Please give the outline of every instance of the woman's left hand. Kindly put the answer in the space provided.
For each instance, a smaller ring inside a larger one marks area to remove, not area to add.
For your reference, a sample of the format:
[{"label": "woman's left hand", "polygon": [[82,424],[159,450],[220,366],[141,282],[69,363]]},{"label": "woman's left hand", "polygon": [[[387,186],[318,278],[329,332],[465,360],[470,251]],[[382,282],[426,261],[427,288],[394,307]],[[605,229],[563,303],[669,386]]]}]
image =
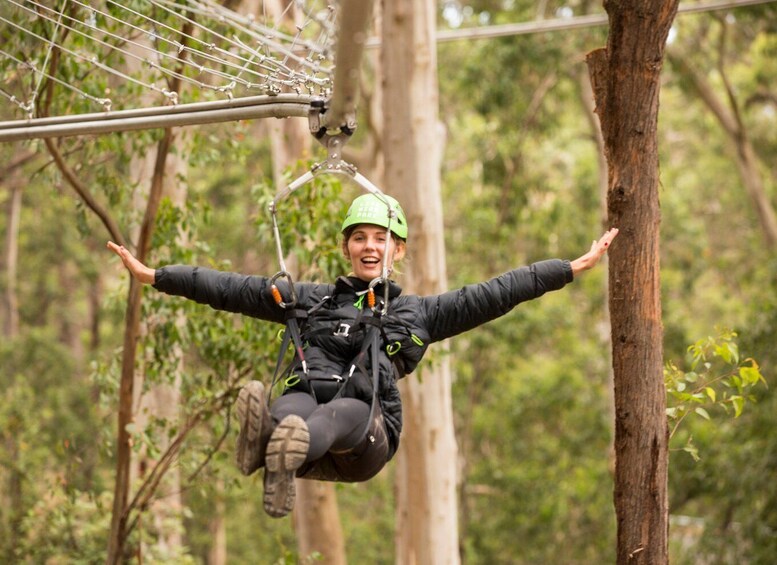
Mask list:
[{"label": "woman's left hand", "polygon": [[109,241],[106,246],[119,256],[125,266],[133,277],[143,284],[155,284],[155,270],[146,266],[136,258],[123,246],[117,245],[116,243]]},{"label": "woman's left hand", "polygon": [[574,277],[582,272],[592,268],[598,263],[601,258],[606,252],[613,240],[618,235],[619,229],[613,228],[603,234],[599,240],[594,240],[590,249],[587,253],[576,259],[570,262]]}]

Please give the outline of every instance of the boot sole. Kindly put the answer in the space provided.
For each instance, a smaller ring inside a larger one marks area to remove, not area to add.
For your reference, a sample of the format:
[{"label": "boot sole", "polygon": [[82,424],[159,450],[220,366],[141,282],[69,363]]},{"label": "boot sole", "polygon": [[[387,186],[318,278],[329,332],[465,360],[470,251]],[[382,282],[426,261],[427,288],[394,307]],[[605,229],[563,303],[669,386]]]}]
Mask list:
[{"label": "boot sole", "polygon": [[264,463],[262,455],[263,448],[261,440],[264,415],[267,408],[264,393],[264,385],[258,381],[251,381],[242,388],[239,394],[236,405],[240,429],[237,442],[236,455],[237,466],[242,473],[247,476],[259,469]]},{"label": "boot sole", "polygon": [[264,480],[264,507],[267,514],[273,517],[278,518],[285,516],[293,509],[296,495],[295,482],[295,474],[305,461],[308,452],[309,442],[309,431],[307,425],[303,419],[295,415],[290,415],[283,419],[273,432],[268,443],[266,457],[266,466]]}]

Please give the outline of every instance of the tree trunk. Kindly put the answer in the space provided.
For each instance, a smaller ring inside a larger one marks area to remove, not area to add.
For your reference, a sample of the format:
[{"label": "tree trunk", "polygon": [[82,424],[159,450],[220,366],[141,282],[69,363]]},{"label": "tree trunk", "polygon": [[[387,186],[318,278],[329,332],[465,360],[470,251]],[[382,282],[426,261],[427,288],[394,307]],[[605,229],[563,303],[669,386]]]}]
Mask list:
[{"label": "tree trunk", "polygon": [[[582,67],[578,77],[579,91],[584,112],[591,130],[591,134],[595,144],[597,154],[598,174],[598,181],[602,229],[610,229],[607,209],[608,179],[604,140],[599,119],[596,114],[593,91],[590,78]],[[602,338],[602,344],[610,350],[612,345],[609,303],[605,302],[603,317],[606,325]],[[614,405],[614,378],[613,369],[610,365],[607,377],[607,389],[609,393],[609,405],[611,412],[611,421],[614,427],[615,418]],[[612,445],[608,454],[610,462],[608,466],[610,472],[614,474],[614,467],[615,453]],[[609,296],[609,280],[605,277],[603,286],[604,296]],[[609,258],[606,253],[601,260],[602,266],[608,266]]]},{"label": "tree trunk", "polygon": [[347,563],[344,537],[341,524],[334,483],[309,480],[297,480],[297,505],[293,514],[298,543],[298,553],[300,563],[316,552],[322,557],[314,562],[329,565],[338,565]]},{"label": "tree trunk", "polygon": [[[667,57],[677,71],[687,78],[703,102],[716,118],[735,149],[734,158],[743,184],[756,212],[762,232],[765,245],[770,249],[777,247],[777,215],[765,188],[759,165],[759,161],[736,103],[735,93],[730,89],[726,96],[732,106],[728,109],[725,104],[716,94],[714,89],[701,73],[691,65],[686,58],[674,50],[668,50]],[[724,84],[728,85],[723,69],[719,69],[724,78]]]},{"label": "tree trunk", "polygon": [[[293,515],[296,532],[300,560],[317,551],[321,556],[321,563],[325,565],[343,565],[347,563],[344,537],[340,520],[334,483],[297,479],[296,484],[297,498]],[[306,121],[301,120],[273,121],[270,126],[272,145],[274,181],[277,188],[281,187],[283,170],[297,160],[310,155],[311,138]],[[289,260],[288,265],[295,263]]]},{"label": "tree trunk", "polygon": [[[381,53],[384,82],[383,87],[385,172],[387,192],[399,198],[408,216],[412,262],[407,268],[403,285],[408,292],[427,294],[444,291],[447,284],[440,187],[441,129],[438,120],[438,88],[436,78],[435,3],[431,1],[394,0],[382,2],[383,39]],[[411,374],[402,384],[405,424],[402,444],[397,464],[397,502],[396,563],[405,565],[424,564],[459,564],[456,485],[457,451],[453,428],[450,367],[447,354],[438,355],[423,367],[423,380]]]},{"label": "tree trunk", "polygon": [[607,47],[590,53],[587,58],[604,139],[608,168],[608,209],[610,225],[620,228],[622,234],[610,251],[609,275],[613,354],[615,418],[615,484],[614,499],[617,521],[617,564],[668,564],[668,435],[663,375],[661,311],[659,280],[659,223],[657,125],[661,69],[666,38],[677,11],[678,0],[643,0],[632,3],[605,1],[610,24]]},{"label": "tree trunk", "polygon": [[223,496],[224,490],[224,479],[218,478],[215,487],[216,495],[211,513],[208,519],[208,530],[211,541],[208,551],[208,556],[206,562],[207,565],[227,565],[227,546],[225,520],[225,515],[226,507]]},{"label": "tree trunk", "polygon": [[[343,565],[347,562],[344,537],[340,520],[334,483],[296,479],[297,500],[292,514],[297,536],[298,552],[300,560],[315,552],[320,553],[322,565]],[[273,121],[271,127],[273,170],[276,188],[281,188],[283,170],[299,159],[310,156],[311,138],[307,123],[302,120]]]},{"label": "tree trunk", "polygon": [[[130,522],[129,509],[129,497],[132,476],[131,469],[132,456],[131,439],[127,426],[135,422],[134,403],[136,395],[136,351],[140,336],[140,320],[142,297],[142,285],[130,276],[125,324],[118,406],[118,423],[116,447],[116,470],[111,527],[108,543],[108,553],[107,562],[111,565],[121,562],[124,558]],[[144,213],[137,240],[135,255],[141,263],[146,263],[150,249],[156,220],[164,189],[169,157],[176,136],[170,127],[162,131],[162,139],[157,143],[149,191],[144,206]],[[193,22],[186,22],[181,31],[181,42],[186,45],[193,32]],[[182,80],[173,77],[168,84],[170,92],[180,93]],[[183,50],[178,56],[182,64],[187,52]]]},{"label": "tree trunk", "polygon": [[21,219],[22,201],[22,187],[23,181],[20,171],[23,166],[37,157],[36,153],[25,152],[16,154],[12,160],[0,171],[0,181],[8,187],[9,193],[7,213],[6,234],[2,260],[0,264],[5,272],[5,285],[4,294],[0,302],[0,312],[3,335],[11,339],[17,335],[19,330],[19,315],[16,289],[18,265],[19,228]]},{"label": "tree trunk", "polygon": [[[140,335],[140,320],[142,296],[142,284],[131,276],[126,311],[119,395],[116,452],[116,470],[111,528],[108,544],[108,555],[107,562],[112,565],[123,562],[127,534],[128,518],[127,512],[130,487],[130,468],[132,457],[131,439],[127,426],[134,422],[133,400],[135,396],[135,355]],[[135,255],[140,261],[145,263],[150,249],[151,239],[163,188],[163,173],[173,139],[173,131],[167,128],[157,147],[154,180],[151,186]]]},{"label": "tree trunk", "polygon": [[3,335],[10,340],[18,334],[19,328],[19,313],[16,289],[18,258],[18,244],[19,228],[22,205],[22,190],[20,182],[14,176],[10,179],[6,235],[4,257],[5,283],[5,292],[3,297],[5,316],[3,327]]},{"label": "tree trunk", "polygon": [[[164,485],[165,496],[153,501],[149,508],[140,510],[148,515],[144,521],[147,529],[153,530],[154,536],[151,540],[157,555],[178,556],[183,546],[182,501],[180,467],[174,464],[165,474]],[[135,398],[132,405],[137,406],[135,425],[138,430],[144,430],[153,417],[168,422],[169,426],[178,429],[181,402],[180,393],[180,384],[184,367],[182,351],[177,347],[175,373],[169,383],[155,383],[142,395],[145,376],[142,366],[136,372],[134,390]],[[180,208],[185,208],[188,193],[187,186],[177,180],[187,177],[188,161],[180,156],[190,153],[186,149],[190,137],[184,129],[176,138],[176,147],[180,150],[168,156],[163,170],[155,169],[156,154],[152,151],[134,161],[132,169],[137,175],[133,182],[140,187],[161,183],[163,196],[168,198],[173,205]],[[136,479],[144,480],[148,478],[147,474],[159,462],[150,458],[144,449],[138,454],[131,467],[130,482],[136,485]],[[170,446],[170,436],[157,438],[160,453],[164,453]],[[157,330],[143,321],[142,334],[154,334]],[[180,313],[175,321],[181,330],[185,324],[184,316]],[[177,243],[186,246],[185,234],[181,234]],[[140,548],[140,552],[146,553],[145,548]]]},{"label": "tree trunk", "polygon": [[[19,318],[16,288],[18,257],[18,242],[19,228],[22,205],[22,190],[20,180],[16,174],[11,174],[8,180],[9,195],[4,255],[2,264],[5,272],[5,291],[2,302],[6,313],[2,329],[3,340],[12,341],[19,334]],[[11,541],[8,547],[7,559],[13,559],[13,548],[21,537],[21,526],[24,515],[23,492],[23,481],[24,477],[19,464],[19,447],[14,430],[7,430],[5,448],[8,457],[5,487],[5,494],[0,499],[7,510],[8,520],[8,535]],[[15,170],[7,172],[15,173]]]}]

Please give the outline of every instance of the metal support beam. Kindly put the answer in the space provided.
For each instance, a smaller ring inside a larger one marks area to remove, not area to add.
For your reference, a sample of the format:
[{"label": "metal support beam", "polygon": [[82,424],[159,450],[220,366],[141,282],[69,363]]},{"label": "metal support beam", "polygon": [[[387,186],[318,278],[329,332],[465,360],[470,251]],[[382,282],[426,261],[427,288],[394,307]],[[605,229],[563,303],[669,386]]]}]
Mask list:
[{"label": "metal support beam", "polygon": [[304,95],[285,94],[276,96],[259,96],[237,99],[103,113],[98,113],[0,122],[0,143],[44,138],[102,134],[126,131],[183,126],[251,119],[268,118],[308,117],[311,97]]},{"label": "metal support beam", "polygon": [[338,35],[335,56],[335,72],[333,82],[334,88],[328,109],[322,116],[323,125],[328,131],[337,132],[344,127],[351,131],[356,128],[356,105],[359,92],[359,80],[363,53],[368,35],[368,26],[372,12],[372,0],[342,0],[338,8]]}]

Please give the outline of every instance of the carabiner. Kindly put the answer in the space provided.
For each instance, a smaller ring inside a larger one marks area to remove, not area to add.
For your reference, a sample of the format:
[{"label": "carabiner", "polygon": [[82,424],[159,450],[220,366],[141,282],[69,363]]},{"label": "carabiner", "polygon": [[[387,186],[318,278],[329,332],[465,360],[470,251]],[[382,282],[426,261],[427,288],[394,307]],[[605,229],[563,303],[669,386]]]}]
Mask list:
[{"label": "carabiner", "polygon": [[[288,272],[282,270],[277,273],[270,279],[271,291],[273,298],[278,306],[284,309],[293,308],[297,302],[297,297],[292,277]],[[286,278],[288,281],[291,294],[291,300],[288,302],[284,302],[280,291],[275,283],[280,278]]]},{"label": "carabiner", "polygon": [[[387,277],[379,276],[370,281],[368,288],[368,305],[372,311],[380,315],[384,314],[388,311],[389,291],[389,282]],[[384,299],[380,308],[376,303],[374,288],[380,283],[384,283]]]}]

